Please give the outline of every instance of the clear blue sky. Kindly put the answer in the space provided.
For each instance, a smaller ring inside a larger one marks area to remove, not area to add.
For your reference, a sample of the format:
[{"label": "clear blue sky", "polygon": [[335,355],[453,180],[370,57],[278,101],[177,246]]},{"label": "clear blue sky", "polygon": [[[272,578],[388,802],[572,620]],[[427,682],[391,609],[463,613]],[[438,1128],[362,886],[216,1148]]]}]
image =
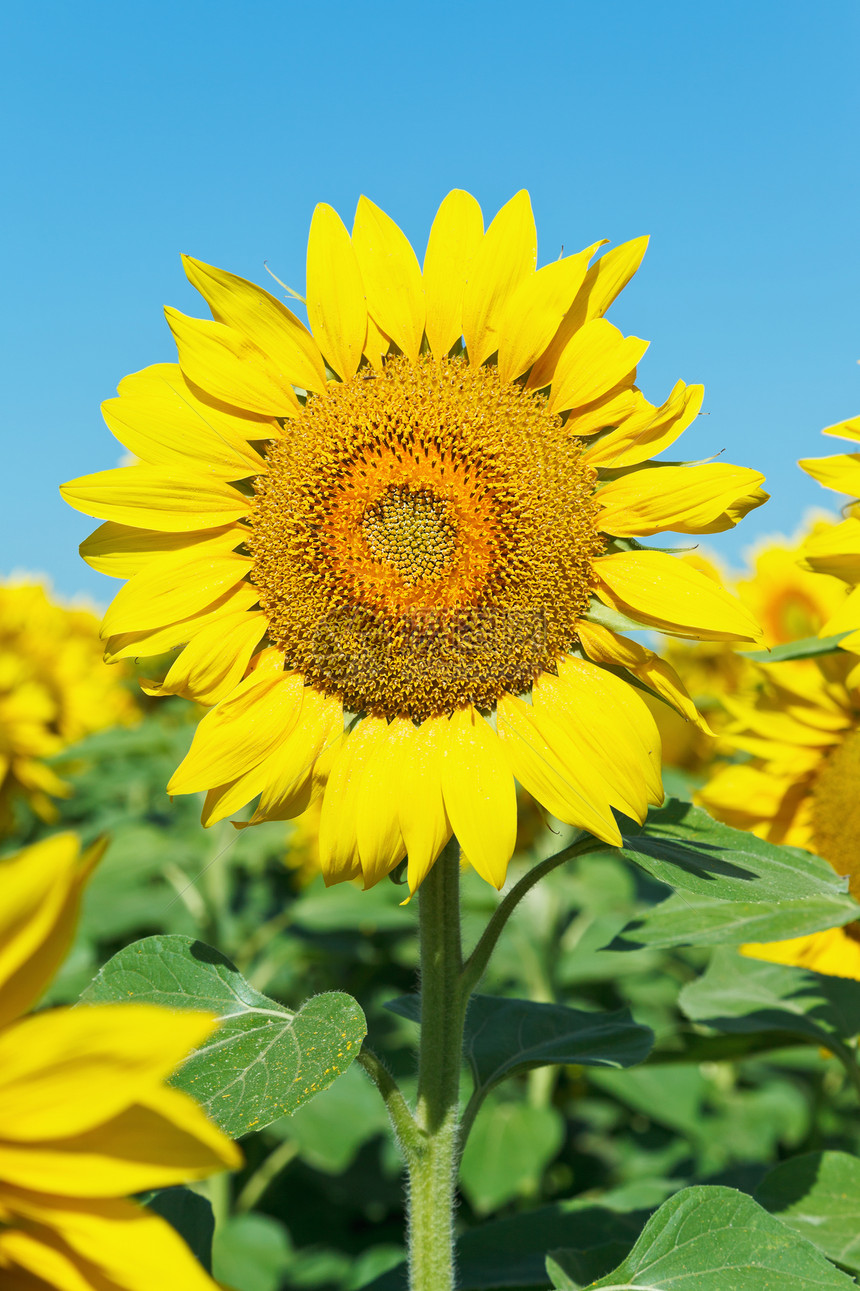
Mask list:
[{"label": "clear blue sky", "polygon": [[364,191],[398,220],[421,254],[436,204],[455,185],[473,191],[489,216],[520,186],[531,191],[543,260],[607,236],[614,244],[647,231],[653,238],[644,266],[610,315],[621,328],[653,341],[639,372],[645,395],[661,402],[677,377],[706,383],[706,412],[682,440],[692,459],[714,454],[764,470],[774,499],[736,532],[710,541],[731,560],[760,533],[793,529],[804,511],[829,497],[795,468],[796,457],[826,452],[819,428],[860,410],[860,257],[858,253],[858,83],[860,10],[855,0],[721,0],[719,4],[616,2],[336,3],[247,2],[48,3],[9,6],[1,38],[7,222],[4,239],[2,571],[18,567],[46,571],[63,594],[85,592],[105,602],[118,585],[87,570],[75,548],[93,525],[61,503],[56,486],[66,478],[115,465],[119,451],[97,408],[125,373],[175,357],[161,306],[206,312],[181,273],[180,251],[262,281],[264,260],[284,281],[302,287],[307,227],[316,201],[329,201],[350,221],[358,195]]}]

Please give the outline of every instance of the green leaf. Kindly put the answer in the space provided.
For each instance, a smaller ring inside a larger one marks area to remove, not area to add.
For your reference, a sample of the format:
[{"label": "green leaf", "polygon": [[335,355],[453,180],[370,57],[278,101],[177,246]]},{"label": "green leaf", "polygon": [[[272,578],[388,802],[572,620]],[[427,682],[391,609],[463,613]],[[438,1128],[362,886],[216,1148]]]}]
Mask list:
[{"label": "green leaf", "polygon": [[778,846],[713,820],[705,811],[689,803],[671,799],[661,808],[650,811],[645,827],[621,817],[622,854],[668,886],[723,901],[756,902],[800,901],[818,898],[844,914],[837,923],[860,917],[860,907],[847,896],[847,880],[838,877],[827,862],[800,849]]},{"label": "green leaf", "polygon": [[88,1004],[138,1001],[176,1009],[201,1009],[217,1014],[223,1021],[217,1032],[178,1070],[171,1083],[193,1095],[219,1127],[233,1137],[259,1130],[285,1114],[290,1114],[327,1087],[353,1062],[367,1030],[362,1010],[353,998],[337,991],[315,996],[294,1013],[253,989],[228,958],[216,950],[187,936],[152,936],[124,948],[105,965],[81,997]]},{"label": "green leaf", "polygon": [[477,1213],[486,1214],[519,1197],[537,1194],[543,1171],[559,1151],[565,1136],[564,1118],[552,1106],[536,1107],[522,1102],[492,1101],[485,1105],[478,1117],[468,1139],[461,1163],[460,1180],[462,1189]]},{"label": "green leaf", "polygon": [[807,637],[772,648],[753,652],[742,652],[741,657],[758,662],[779,662],[809,658],[835,652],[839,644],[850,633],[848,631],[826,637]]},{"label": "green leaf", "polygon": [[665,1068],[646,1065],[628,1073],[613,1071],[598,1071],[589,1073],[589,1083],[653,1121],[679,1131],[685,1136],[696,1138],[703,1132],[703,1107],[708,1087],[706,1078],[697,1067],[683,1066]]},{"label": "green leaf", "polygon": [[782,940],[841,925],[857,916],[860,910],[847,894],[820,894],[774,904],[773,898],[756,901],[717,901],[708,895],[687,892],[677,893],[628,924],[611,944],[612,951],[691,945],[738,944]]},{"label": "green leaf", "polygon": [[214,1218],[211,1206],[207,1199],[188,1188],[176,1186],[156,1191],[140,1198],[148,1208],[163,1217],[183,1239],[206,1271],[211,1273],[212,1247],[214,1228]]},{"label": "green leaf", "polygon": [[554,1251],[547,1256],[545,1267],[553,1287],[561,1291],[577,1291],[592,1286],[594,1282],[607,1268],[611,1267],[626,1255],[629,1249],[629,1243],[611,1242],[601,1247],[585,1249],[569,1249]]},{"label": "green leaf", "polygon": [[760,961],[726,950],[716,952],[702,977],[684,987],[679,996],[679,1007],[693,1020],[723,1032],[747,1032],[778,1031],[845,1053],[843,1041],[851,1040],[860,1033],[860,983],[847,979],[827,976],[803,969]]},{"label": "green leaf", "polygon": [[[633,1066],[644,1061],[653,1047],[654,1035],[650,1028],[637,1024],[627,1008],[608,1013],[588,1012],[559,1005],[538,1003],[527,1000],[475,995],[470,1000],[464,1031],[464,1053],[473,1073],[476,1089],[484,1093],[512,1074],[536,1067],[557,1064],[573,1064],[619,1068]],[[394,999],[387,1006],[391,1011],[415,1021],[420,1021],[420,996],[414,995]]]},{"label": "green leaf", "polygon": [[646,1061],[647,1066],[666,1066],[720,1062],[736,1062],[748,1057],[755,1056],[802,1044],[794,1033],[773,1031],[769,1033],[712,1035],[702,1035],[691,1032],[674,1032],[663,1046],[654,1050]]},{"label": "green leaf", "polygon": [[238,1291],[278,1291],[293,1258],[292,1245],[284,1227],[273,1218],[267,1215],[253,1213],[231,1216],[218,1226],[213,1246],[213,1274],[218,1281]]},{"label": "green leaf", "polygon": [[809,1153],[786,1160],[769,1172],[754,1194],[760,1205],[810,1242],[831,1259],[855,1272],[860,1272],[860,1160],[846,1153],[835,1151]]},{"label": "green leaf", "polygon": [[[631,1252],[613,1271],[591,1285],[595,1289],[658,1291],[846,1291],[857,1284],[827,1261],[813,1245],[771,1216],[750,1197],[729,1188],[698,1186],[684,1189],[662,1205],[648,1222]],[[553,1259],[565,1275],[564,1252],[553,1252]],[[565,1282],[556,1280],[554,1286],[561,1289]]]}]

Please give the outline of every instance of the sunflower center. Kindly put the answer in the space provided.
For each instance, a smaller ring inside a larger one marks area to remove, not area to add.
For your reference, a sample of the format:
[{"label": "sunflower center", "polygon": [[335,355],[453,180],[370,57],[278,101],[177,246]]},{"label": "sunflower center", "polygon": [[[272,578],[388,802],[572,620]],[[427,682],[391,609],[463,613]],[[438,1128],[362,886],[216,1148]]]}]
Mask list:
[{"label": "sunflower center", "polygon": [[856,790],[860,780],[860,731],[854,731],[831,753],[817,777],[812,790],[812,844],[817,853],[829,862],[840,875],[849,875],[851,891],[856,897],[860,892],[860,796]]},{"label": "sunflower center", "polygon": [[313,686],[341,697],[348,710],[423,720],[469,703],[490,711],[503,692],[522,694],[577,641],[576,626],[594,587],[592,560],[604,547],[595,524],[594,471],[583,462],[579,444],[548,409],[545,398],[499,378],[496,368],[425,357],[415,364],[399,356],[313,398],[267,450],[265,472],[257,478],[248,544],[253,558],[252,578],[268,620],[268,636]]},{"label": "sunflower center", "polygon": [[447,501],[424,489],[412,491],[407,487],[394,485],[365,511],[362,524],[367,544],[375,559],[387,562],[399,572],[407,586],[413,586],[421,580],[439,578],[449,569],[456,552],[456,533]]}]

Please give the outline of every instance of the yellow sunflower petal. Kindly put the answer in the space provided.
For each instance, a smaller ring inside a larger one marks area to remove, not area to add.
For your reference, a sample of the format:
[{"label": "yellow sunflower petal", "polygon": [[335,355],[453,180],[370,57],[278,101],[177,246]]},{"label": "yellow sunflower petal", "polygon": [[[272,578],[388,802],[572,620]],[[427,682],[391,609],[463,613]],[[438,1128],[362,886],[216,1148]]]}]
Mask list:
[{"label": "yellow sunflower petal", "polygon": [[527,388],[543,388],[553,381],[557,364],[562,353],[576,332],[590,319],[601,318],[638,269],[648,244],[648,237],[639,237],[608,251],[589,269],[572,307],[565,316],[550,344],[535,365],[527,382]]},{"label": "yellow sunflower petal", "polygon": [[242,333],[219,322],[192,318],[168,306],[164,313],[176,342],[183,375],[207,394],[235,408],[240,408],[265,417],[293,417],[299,412],[299,402],[290,382],[251,340]]},{"label": "yellow sunflower petal", "polygon": [[860,417],[853,417],[822,429],[824,434],[855,440],[860,440]]},{"label": "yellow sunflower petal", "polygon": [[667,662],[639,643],[618,635],[602,625],[582,621],[577,628],[580,642],[587,655],[596,663],[623,666],[652,689],[684,718],[693,723],[707,735],[713,734],[705,718],[698,711],[677,671]]},{"label": "yellow sunflower petal", "polygon": [[367,332],[364,345],[364,355],[372,367],[377,371],[382,371],[382,358],[388,351],[392,340],[378,326],[368,313],[367,320]]},{"label": "yellow sunflower petal", "polygon": [[463,300],[463,332],[471,364],[480,365],[498,348],[501,338],[499,329],[508,302],[517,286],[535,270],[537,250],[537,238],[530,200],[526,190],[520,190],[498,213],[487,230],[474,255]]},{"label": "yellow sunflower petal", "polygon": [[359,200],[354,223],[352,239],[367,297],[367,308],[378,324],[413,362],[418,362],[425,322],[424,291],[420,267],[409,241],[390,217],[363,195]]},{"label": "yellow sunflower petal", "polygon": [[88,1132],[129,1107],[167,1078],[183,1059],[211,1033],[215,1020],[210,1014],[188,1011],[175,1012],[145,1004],[111,1004],[42,1012],[18,1022],[0,1034],[0,1138],[9,1142],[32,1144]]},{"label": "yellow sunflower petal", "polygon": [[51,1229],[35,1229],[29,1221],[26,1230],[9,1226],[0,1229],[0,1269],[3,1273],[4,1291],[70,1291],[116,1291],[117,1284],[107,1284],[89,1264],[73,1254]]},{"label": "yellow sunflower petal", "polygon": [[558,662],[557,677],[543,673],[536,683],[533,694],[534,707],[539,714],[552,716],[565,730],[574,733],[585,760],[594,766],[606,780],[609,801],[629,815],[642,820],[648,805],[663,802],[660,735],[652,715],[641,697],[628,682],[586,660],[567,656]]},{"label": "yellow sunflower petal", "polygon": [[106,521],[79,546],[79,553],[90,567],[109,576],[127,579],[144,569],[152,559],[164,554],[188,548],[191,543],[211,536],[211,531],[203,530],[178,532],[156,531],[120,524],[114,521]]},{"label": "yellow sunflower petal", "polygon": [[315,340],[296,316],[283,304],[258,285],[187,256],[182,256],[183,264],[189,280],[200,292],[209,304],[215,319],[249,338],[267,358],[284,382],[320,393],[325,389],[326,377],[323,360]]},{"label": "yellow sunflower petal", "polygon": [[382,733],[369,756],[362,774],[361,789],[357,804],[356,835],[365,889],[376,884],[402,860],[406,851],[399,821],[398,769],[407,757],[415,728],[410,719],[393,719]]},{"label": "yellow sunflower petal", "polygon": [[204,541],[153,560],[120,589],[104,616],[102,627],[102,637],[164,626],[185,619],[202,610],[243,580],[251,561],[233,550],[241,540],[241,532],[230,528]]},{"label": "yellow sunflower petal", "polygon": [[[612,427],[587,446],[583,457],[594,467],[618,468],[636,465],[667,449],[695,419],[701,408],[705,388],[700,385],[687,386],[679,380],[666,402],[657,410],[637,391],[631,395],[628,390],[611,401],[619,405],[628,400],[627,410],[616,420],[595,416],[589,420],[601,420],[601,427]],[[582,410],[578,410],[567,422],[572,432],[581,433]]]},{"label": "yellow sunflower petal", "polygon": [[181,1100],[186,1123],[177,1123],[175,1116],[168,1119],[161,1110],[142,1105],[130,1106],[86,1131],[36,1143],[16,1144],[6,1141],[0,1147],[0,1162],[6,1179],[13,1180],[17,1188],[81,1198],[120,1196],[157,1187],[166,1187],[204,1177],[227,1166],[238,1167],[242,1162],[241,1153],[214,1128],[191,1098],[165,1088],[165,1105],[170,1097]]},{"label": "yellow sunflower petal", "polygon": [[188,753],[168,784],[168,794],[181,794],[197,792],[229,781],[260,763],[277,743],[288,734],[297,719],[301,701],[302,677],[296,673],[257,671],[247,678],[201,720]]},{"label": "yellow sunflower petal", "polygon": [[582,750],[569,732],[564,732],[548,711],[539,712],[519,698],[503,694],[499,701],[497,711],[497,730],[514,775],[528,792],[559,820],[586,829],[608,842],[619,845],[621,837],[607,798],[607,783],[596,767],[583,759]]},{"label": "yellow sunflower petal", "polygon": [[150,657],[164,653],[185,645],[200,631],[226,614],[252,608],[257,600],[257,592],[251,583],[241,582],[203,607],[199,612],[186,618],[169,623],[162,627],[108,635],[105,641],[105,662],[114,662],[126,658]]},{"label": "yellow sunflower petal", "polygon": [[860,453],[834,455],[821,458],[801,459],[798,464],[805,472],[824,486],[835,491],[856,496],[860,493]]},{"label": "yellow sunflower petal", "polygon": [[590,269],[576,304],[576,309],[581,312],[582,321],[602,317],[638,270],[648,246],[649,237],[645,235],[633,239],[606,252]]},{"label": "yellow sunflower petal", "polygon": [[[855,629],[860,622],[860,587],[855,587],[848,594],[840,606],[822,625],[818,634],[823,637],[837,634]],[[854,653],[858,653],[856,645],[851,638],[845,638],[840,644],[840,648]]]},{"label": "yellow sunflower petal", "polygon": [[272,752],[269,777],[256,812],[251,822],[292,819],[303,811],[324,786],[319,775],[319,762],[325,753],[335,754],[343,740],[343,706],[338,698],[324,695],[310,687],[304,687],[301,709],[295,726],[285,741]]},{"label": "yellow sunflower petal", "polygon": [[[554,689],[553,702],[574,714],[579,706],[578,695],[587,690],[594,695],[603,696],[602,706],[605,713],[613,713],[624,732],[624,747],[628,752],[622,753],[621,762],[626,757],[633,759],[634,770],[630,774],[634,777],[642,776],[648,802],[658,806],[663,800],[661,752],[659,732],[653,717],[643,699],[630,685],[601,668],[596,676],[590,661],[568,656],[558,662],[557,673],[563,689]],[[605,732],[605,720],[596,726],[596,732]],[[539,693],[538,706],[546,702]]]},{"label": "yellow sunflower petal", "polygon": [[787,793],[792,786],[793,777],[782,778],[748,765],[732,765],[719,770],[703,789],[696,792],[695,801],[706,808],[710,813],[726,823],[739,828],[750,829],[760,836],[768,837],[767,826],[779,813]]},{"label": "yellow sunflower petal", "polygon": [[248,441],[266,439],[280,434],[278,424],[270,419],[242,416],[215,401],[204,402],[185,380],[178,364],[158,364],[124,378],[118,388],[118,397],[104,401],[101,411],[108,427],[119,441],[146,464],[170,468],[192,464],[196,470],[230,479],[239,479],[258,473],[261,467],[261,457]]},{"label": "yellow sunflower petal", "polygon": [[415,729],[415,733],[404,749],[403,759],[397,772],[400,829],[405,843],[408,857],[407,878],[410,893],[414,895],[451,836],[452,829],[444,807],[441,783],[441,759],[445,746],[448,724],[448,718],[430,718]]},{"label": "yellow sunflower petal", "polygon": [[346,381],[354,375],[360,363],[367,330],[367,305],[360,269],[349,234],[336,211],[326,204],[318,204],[312,218],[307,251],[307,306],[309,322],[322,351],[341,380]]},{"label": "yellow sunflower petal", "polygon": [[483,219],[480,206],[468,192],[455,189],[446,196],[439,208],[431,228],[423,268],[423,275],[426,303],[426,334],[432,352],[438,357],[444,356],[461,337],[463,299],[473,260],[483,237]]},{"label": "yellow sunflower petal", "polygon": [[357,819],[363,773],[379,740],[383,738],[385,725],[384,719],[368,717],[359,721],[353,731],[345,737],[333,758],[322,804],[319,833],[320,862],[326,885],[357,877],[361,872],[357,832]]},{"label": "yellow sunflower petal", "polygon": [[769,962],[809,969],[815,972],[860,981],[860,944],[856,939],[857,923],[846,928],[838,927],[775,943],[749,943],[738,948],[746,956]]},{"label": "yellow sunflower petal", "polygon": [[726,516],[725,529],[736,523],[735,510],[743,501],[749,501],[750,507],[759,505],[768,497],[758,488],[764,480],[763,475],[752,469],[721,463],[698,465],[641,467],[609,482],[600,489],[597,499],[603,508],[597,521],[601,530],[619,537],[648,536],[667,530],[685,533],[713,532],[715,521]]},{"label": "yellow sunflower petal", "polygon": [[811,535],[802,546],[802,566],[820,574],[829,574],[851,583],[860,582],[860,520],[851,516],[840,523]]},{"label": "yellow sunflower petal", "polygon": [[34,844],[0,863],[3,899],[0,909],[0,1027],[4,1026],[36,1003],[65,957],[73,940],[84,883],[105,850],[104,841],[94,845],[81,855],[79,842],[75,835],[66,832]]},{"label": "yellow sunflower petal", "polygon": [[453,830],[468,861],[487,882],[499,889],[504,884],[508,862],[513,852],[516,838],[516,799],[514,781],[500,741],[481,715],[470,706],[454,713],[449,721],[440,750],[441,784],[445,809]]},{"label": "yellow sunflower petal", "polygon": [[72,507],[86,514],[132,526],[177,532],[221,527],[248,514],[253,502],[228,483],[198,475],[168,473],[162,468],[143,465],[136,465],[108,470],[77,478],[60,487],[61,494]]},{"label": "yellow sunflower petal", "polygon": [[512,293],[504,309],[499,325],[498,368],[502,380],[514,380],[529,369],[549,345],[563,317],[570,307],[584,279],[589,261],[600,242],[581,252],[550,263],[522,280]]},{"label": "yellow sunflower petal", "polygon": [[[260,795],[268,782],[271,773],[270,754],[249,770],[224,784],[214,786],[208,790],[201,813],[201,823],[204,828],[208,828],[240,811],[249,803]],[[246,822],[232,822],[238,828],[243,826]]]},{"label": "yellow sunflower petal", "polygon": [[64,1251],[89,1274],[88,1284],[96,1291],[151,1291],[155,1288],[178,1289],[182,1291],[217,1291],[217,1285],[204,1270],[175,1229],[152,1210],[121,1199],[74,1201],[40,1199],[37,1204],[28,1203],[18,1206],[33,1223],[41,1225],[50,1241],[62,1240]]},{"label": "yellow sunflower petal", "polygon": [[609,606],[646,626],[674,635],[696,639],[758,641],[762,635],[759,626],[742,604],[711,579],[688,564],[662,552],[638,551],[611,554],[595,558],[594,569],[599,581],[597,594]]},{"label": "yellow sunflower petal", "polygon": [[149,695],[179,695],[206,705],[215,704],[237,685],[243,677],[251,657],[266,631],[266,619],[261,613],[240,612],[224,616],[197,633],[173,663],[161,683],[141,682],[142,689]]},{"label": "yellow sunflower petal", "polygon": [[623,382],[632,383],[636,367],[650,343],[635,337],[624,337],[620,331],[604,319],[594,319],[578,330],[560,355],[553,378],[549,399],[549,410],[560,412],[587,404],[608,393]]},{"label": "yellow sunflower petal", "polygon": [[836,715],[837,720],[829,727],[815,721],[811,723],[804,720],[800,709],[796,706],[793,714],[783,709],[769,709],[763,706],[755,707],[739,701],[734,696],[724,695],[723,700],[724,706],[737,717],[739,726],[756,733],[773,742],[793,746],[803,746],[826,748],[838,742],[838,733],[851,725],[851,717],[844,713]]},{"label": "yellow sunflower petal", "polygon": [[633,384],[616,389],[584,406],[577,408],[568,418],[565,424],[568,433],[581,437],[594,437],[584,447],[584,455],[590,456],[599,450],[605,440],[615,433],[615,428],[635,419],[644,425],[654,416],[656,410]]}]

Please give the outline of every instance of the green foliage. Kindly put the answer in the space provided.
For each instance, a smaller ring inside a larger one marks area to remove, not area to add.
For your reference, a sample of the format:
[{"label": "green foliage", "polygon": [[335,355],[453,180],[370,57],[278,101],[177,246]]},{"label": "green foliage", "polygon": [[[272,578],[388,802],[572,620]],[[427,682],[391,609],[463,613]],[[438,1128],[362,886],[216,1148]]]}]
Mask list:
[{"label": "green foliage", "polygon": [[[475,1094],[468,1105],[472,1128],[463,1158],[458,1250],[460,1291],[550,1291],[547,1254],[552,1251],[554,1286],[670,1286],[672,1291],[849,1286],[858,1267],[858,1078],[854,1047],[860,1028],[860,984],[743,958],[730,946],[844,924],[860,911],[825,862],[721,826],[687,803],[674,801],[652,814],[645,829],[625,821],[623,851],[603,846],[556,869],[527,895],[507,925],[468,1017],[466,1060]],[[367,893],[347,884],[327,890],[289,865],[296,836],[289,825],[237,831],[228,823],[205,832],[198,823],[199,801],[167,798],[163,787],[191,741],[190,706],[163,701],[134,730],[104,732],[64,756],[62,772],[75,786],[56,827],[113,835],[111,846],[89,889],[76,945],[46,1002],[146,998],[213,1010],[226,1019],[217,1044],[205,1048],[178,1076],[242,1142],[247,1166],[232,1180],[213,1181],[213,1274],[239,1291],[403,1291],[403,1172],[378,1092],[353,1060],[365,1033],[410,1102],[414,1101],[416,903],[402,907],[403,889],[384,882]],[[210,1207],[197,1190],[170,1189],[148,1198],[206,1261]],[[464,876],[464,940],[474,946],[498,904],[495,894],[471,872]],[[573,837],[538,828],[511,868],[514,881]],[[24,818],[13,847],[42,836],[45,826]]]},{"label": "green foliage", "polygon": [[[824,1259],[814,1246],[769,1215],[751,1197],[725,1187],[686,1188],[664,1203],[648,1222],[629,1255],[617,1267],[589,1286],[620,1291],[636,1288],[648,1291],[670,1287],[672,1291],[768,1291],[840,1291],[856,1284]],[[561,1251],[551,1254],[546,1265],[554,1287],[561,1291],[577,1291],[584,1284],[579,1280],[578,1261]]]},{"label": "green foliage", "polygon": [[234,1138],[267,1125],[284,1114],[292,1113],[330,1085],[354,1061],[366,1032],[365,1016],[356,1001],[342,992],[328,992],[310,999],[295,1013],[253,989],[226,957],[211,947],[190,938],[154,936],[128,946],[109,961],[81,997],[87,1003],[141,1002],[172,1008],[193,1008],[214,1013],[222,1025],[183,1065],[172,1080],[175,1085],[194,1096],[215,1123]]},{"label": "green foliage", "polygon": [[229,1217],[219,1229],[213,1250],[213,1270],[215,1278],[241,1291],[277,1291],[289,1267],[291,1254],[291,1244],[286,1229],[270,1216],[255,1214],[240,1214]]},{"label": "green foliage", "polygon": [[664,884],[714,901],[763,903],[820,901],[836,915],[829,926],[860,917],[860,908],[847,894],[847,881],[837,876],[827,862],[798,849],[781,847],[716,821],[702,809],[676,799],[669,799],[664,806],[651,812],[644,828],[630,822],[622,828],[623,846],[620,852]]},{"label": "green foliage", "polygon": [[756,1200],[767,1210],[809,1241],[832,1260],[855,1273],[860,1272],[860,1160],[846,1153],[833,1151],[808,1153],[782,1162],[767,1174],[756,1191]]},{"label": "green foliage", "polygon": [[841,925],[860,916],[860,909],[847,894],[826,892],[775,901],[772,896],[753,901],[718,901],[707,895],[687,891],[673,895],[627,926],[615,944],[619,949],[644,947],[665,948],[682,945],[740,945],[747,942],[777,941]]},{"label": "green foliage", "polygon": [[768,649],[751,652],[743,652],[744,657],[760,662],[778,662],[811,658],[835,652],[843,639],[850,634],[848,630],[828,637],[807,637]]},{"label": "green foliage", "polygon": [[[635,1024],[627,1008],[611,1013],[594,1013],[526,1000],[476,995],[470,1001],[465,1023],[464,1052],[473,1076],[476,1091],[482,1096],[502,1080],[518,1072],[553,1064],[580,1064],[594,1066],[628,1067],[645,1060],[654,1043],[651,1029]],[[420,997],[411,996],[392,1001],[388,1008],[417,1022],[420,1014]]]},{"label": "green foliage", "polygon": [[542,1174],[561,1146],[565,1132],[564,1117],[552,1106],[532,1106],[522,1101],[492,1099],[486,1103],[478,1116],[467,1143],[461,1165],[460,1186],[478,1215],[486,1215],[519,1197],[533,1197],[539,1194]]},{"label": "green foliage", "polygon": [[684,987],[679,997],[679,1005],[688,1017],[715,1030],[730,1032],[777,1031],[842,1050],[860,1033],[860,984],[849,979],[826,976],[811,971],[748,958],[729,952],[716,952],[704,976]]}]

